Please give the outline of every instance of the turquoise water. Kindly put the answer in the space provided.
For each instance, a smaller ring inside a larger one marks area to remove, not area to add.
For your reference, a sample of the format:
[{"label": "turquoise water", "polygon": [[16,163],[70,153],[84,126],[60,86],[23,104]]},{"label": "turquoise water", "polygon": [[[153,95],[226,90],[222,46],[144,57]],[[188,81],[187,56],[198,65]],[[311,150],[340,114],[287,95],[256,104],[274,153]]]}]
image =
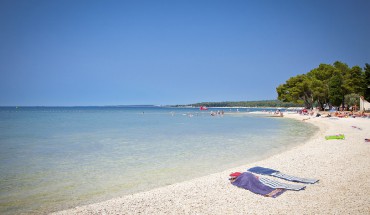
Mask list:
[{"label": "turquoise water", "polygon": [[[257,160],[299,144],[308,139],[316,130],[312,125],[287,119],[262,117],[250,114],[237,115],[227,114],[223,116],[210,116],[211,110],[205,111],[189,108],[139,107],[42,107],[28,108],[2,107],[0,113],[0,214],[43,213],[64,209],[78,205],[96,202],[111,198],[159,187],[216,172]],[[236,109],[222,109],[227,113],[236,111]],[[240,109],[241,112],[253,111],[257,109]]]}]

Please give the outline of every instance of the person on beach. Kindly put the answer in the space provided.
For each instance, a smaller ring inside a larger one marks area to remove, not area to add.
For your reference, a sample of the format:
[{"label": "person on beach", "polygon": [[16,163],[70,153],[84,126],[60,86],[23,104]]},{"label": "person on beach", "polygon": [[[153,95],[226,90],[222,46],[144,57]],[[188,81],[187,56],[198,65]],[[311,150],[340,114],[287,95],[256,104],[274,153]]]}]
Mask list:
[{"label": "person on beach", "polygon": [[262,195],[266,197],[272,197],[274,198],[280,195],[286,191],[285,189],[274,189],[265,185],[260,181],[258,177],[251,173],[247,172],[242,173],[238,172],[235,172],[230,174],[230,178],[229,179],[231,183],[235,186],[246,189],[254,193]]}]

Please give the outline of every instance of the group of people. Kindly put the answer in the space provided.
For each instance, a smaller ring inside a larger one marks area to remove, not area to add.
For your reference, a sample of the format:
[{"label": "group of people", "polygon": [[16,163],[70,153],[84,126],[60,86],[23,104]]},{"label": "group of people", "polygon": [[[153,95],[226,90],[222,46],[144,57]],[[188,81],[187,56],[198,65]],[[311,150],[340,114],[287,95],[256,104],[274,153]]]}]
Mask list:
[{"label": "group of people", "polygon": [[279,109],[277,110],[276,110],[274,114],[279,116],[282,117],[283,117],[283,111],[282,113]]},{"label": "group of people", "polygon": [[213,116],[219,116],[217,115],[222,116],[224,115],[224,111],[223,110],[219,111],[219,110],[216,112],[211,111],[210,115]]},{"label": "group of people", "polygon": [[[224,114],[224,110],[220,110],[222,111],[211,111],[210,114],[212,116],[223,116]],[[197,113],[193,113],[189,112],[190,113],[186,113],[182,114],[182,115],[190,117],[198,116],[201,114]],[[173,111],[170,112],[171,116],[175,116],[176,113]],[[141,113],[144,114],[144,113],[145,112]]]},{"label": "group of people", "polygon": [[[276,117],[283,117],[284,116],[283,112],[278,109],[279,110],[273,111],[275,112],[269,111],[268,113],[273,116]],[[264,112],[268,112],[265,110],[261,111]]]},{"label": "group of people", "polygon": [[342,117],[347,118],[351,117],[354,118],[359,117],[366,118],[370,117],[370,115],[369,115],[364,112],[338,112],[338,111],[334,113],[334,115],[335,117],[344,118]]},{"label": "group of people", "polygon": [[356,112],[358,113],[350,112],[342,112],[336,111],[338,112],[330,113],[330,112],[324,117],[330,117],[347,118],[357,118],[355,117],[364,118],[370,118],[370,114],[366,114],[365,112]]},{"label": "group of people", "polygon": [[[336,111],[334,112],[329,112],[323,116],[325,117],[329,117],[348,118],[354,118],[358,117],[365,118],[370,118],[370,114],[366,114],[365,112],[361,111],[362,112],[346,111]],[[302,115],[313,116],[320,117],[321,115],[321,113],[317,111],[316,113],[314,110],[309,111],[306,109],[304,109],[298,112],[298,113]]]}]

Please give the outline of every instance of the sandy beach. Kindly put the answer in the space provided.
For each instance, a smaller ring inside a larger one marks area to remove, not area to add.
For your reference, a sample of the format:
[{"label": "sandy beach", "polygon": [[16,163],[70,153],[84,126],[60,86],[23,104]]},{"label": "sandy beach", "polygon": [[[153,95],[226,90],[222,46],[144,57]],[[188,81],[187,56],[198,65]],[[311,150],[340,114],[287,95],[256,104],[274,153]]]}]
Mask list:
[{"label": "sandy beach", "polygon": [[[305,143],[289,150],[260,161],[233,168],[225,171],[184,182],[170,185],[145,192],[129,195],[99,203],[78,207],[53,214],[370,214],[370,199],[367,195],[370,191],[370,142],[365,142],[364,138],[370,138],[370,119],[354,118],[319,118],[303,116],[296,114],[286,114],[285,117],[298,119],[304,123],[312,123],[321,129],[309,140]],[[231,185],[228,180],[229,174],[236,171],[244,171],[255,166],[261,166],[275,169],[287,174],[302,177],[319,179],[319,183],[307,185],[306,189],[301,191],[288,191],[276,198],[268,198]],[[325,140],[325,135],[344,134],[346,140]]]}]

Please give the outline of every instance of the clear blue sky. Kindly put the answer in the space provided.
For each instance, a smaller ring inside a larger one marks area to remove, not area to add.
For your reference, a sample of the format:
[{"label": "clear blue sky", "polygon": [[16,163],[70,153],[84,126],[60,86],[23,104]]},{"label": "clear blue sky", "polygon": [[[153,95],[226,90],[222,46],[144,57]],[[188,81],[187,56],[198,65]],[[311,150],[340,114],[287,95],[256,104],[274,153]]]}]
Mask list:
[{"label": "clear blue sky", "polygon": [[309,0],[304,1],[210,0],[146,0],[97,1],[89,0],[0,0],[0,105],[74,105],[185,104],[206,101],[233,101],[277,99],[275,88],[292,76],[305,73],[323,63],[331,64],[338,60],[346,63],[350,66],[358,65],[364,67],[365,63],[370,63],[370,0],[331,1]]}]

